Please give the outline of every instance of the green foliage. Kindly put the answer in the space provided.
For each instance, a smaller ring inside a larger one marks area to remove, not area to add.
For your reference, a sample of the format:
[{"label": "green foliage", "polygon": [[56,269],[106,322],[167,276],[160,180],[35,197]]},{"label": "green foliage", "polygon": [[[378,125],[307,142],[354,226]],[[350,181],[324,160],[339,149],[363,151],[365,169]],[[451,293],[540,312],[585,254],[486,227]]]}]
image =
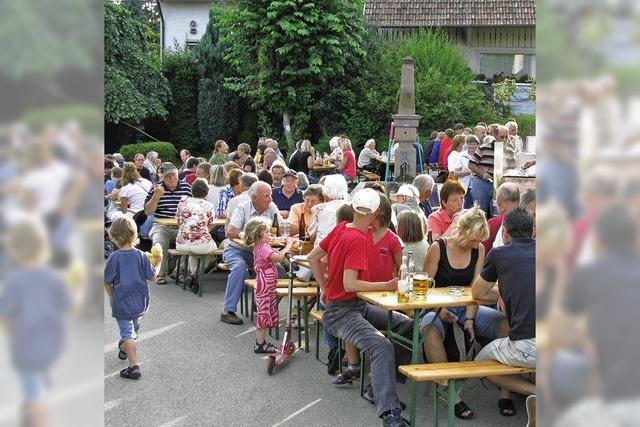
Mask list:
[{"label": "green foliage", "polygon": [[240,134],[238,138],[238,143],[245,143],[251,145],[255,145],[255,138],[254,133],[248,130],[243,130]]},{"label": "green foliage", "polygon": [[350,60],[365,53],[360,47],[364,31],[361,11],[356,3],[333,0],[323,0],[312,2],[301,0],[273,1],[260,1],[238,0],[233,8],[218,11],[220,29],[225,48],[225,58],[235,71],[237,76],[226,78],[226,86],[250,101],[251,108],[281,115],[286,112],[290,114],[295,137],[304,135],[317,97],[335,79],[344,75]]},{"label": "green foliage", "polygon": [[503,82],[493,84],[494,96],[497,100],[501,111],[501,115],[503,118],[509,116],[511,113],[511,108],[509,102],[516,90],[516,84],[515,79],[511,77],[507,77]]},{"label": "green foliage", "polygon": [[533,114],[524,114],[516,117],[515,118],[518,125],[518,134],[522,137],[523,141],[528,136],[536,136],[536,116]]},{"label": "green foliage", "polygon": [[202,147],[210,147],[213,142],[219,139],[223,139],[231,144],[236,141],[239,125],[240,99],[235,93],[224,87],[225,76],[231,73],[229,67],[224,60],[224,47],[221,42],[218,27],[218,9],[213,8],[210,13],[210,20],[207,29],[195,51],[195,57],[199,68],[200,78],[198,85],[198,105],[197,110],[198,126]]},{"label": "green foliage", "polygon": [[119,149],[120,154],[124,157],[125,161],[133,161],[135,154],[140,153],[146,155],[149,151],[154,151],[158,152],[160,158],[163,162],[168,161],[178,165],[178,154],[174,144],[167,142],[143,142],[145,143],[140,143],[124,145]]},{"label": "green foliage", "polygon": [[68,121],[78,122],[82,130],[87,134],[93,136],[98,136],[102,134],[103,116],[102,111],[94,106],[86,105],[68,105],[70,106],[48,108],[36,110],[32,110],[23,116],[22,121],[31,131],[38,132],[46,126],[50,124],[61,125]]},{"label": "green foliage", "polygon": [[167,121],[174,142],[178,147],[187,149],[194,155],[208,154],[208,148],[203,145],[198,127],[198,88],[199,74],[198,65],[190,50],[173,50],[165,52],[162,63],[162,69],[164,76],[168,79],[173,95],[173,100],[169,107],[169,113]]},{"label": "green foliage", "polygon": [[132,18],[130,13],[121,6],[106,1],[105,6],[104,28],[105,90],[105,121],[113,123],[117,123],[122,120],[137,123],[148,117],[158,116],[165,117],[168,112],[166,107],[171,98],[171,92],[167,80],[161,73],[160,67],[150,53],[145,40],[146,27],[143,23]]}]

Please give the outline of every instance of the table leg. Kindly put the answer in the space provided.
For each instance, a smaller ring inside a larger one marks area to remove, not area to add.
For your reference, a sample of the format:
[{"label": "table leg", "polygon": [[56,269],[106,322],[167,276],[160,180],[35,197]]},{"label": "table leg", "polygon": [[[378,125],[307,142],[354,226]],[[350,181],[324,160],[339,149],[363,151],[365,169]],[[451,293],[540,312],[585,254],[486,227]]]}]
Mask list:
[{"label": "table leg", "polygon": [[434,425],[436,427],[438,427],[439,421],[439,404],[438,387],[438,383],[434,381],[432,384],[433,403]]},{"label": "table leg", "polygon": [[199,257],[199,267],[200,273],[197,280],[198,282],[198,291],[199,289],[198,296],[202,298],[203,289],[205,274],[205,258],[206,257],[203,256]]},{"label": "table leg", "polygon": [[[420,343],[420,336],[419,331],[420,319],[419,314],[420,310],[414,310],[412,340],[412,355],[411,364],[418,364],[418,359]],[[414,381],[410,381],[410,424],[415,427],[416,421],[417,399],[417,383]]]},{"label": "table leg", "polygon": [[298,348],[301,348],[302,344],[301,333],[301,318],[300,320],[301,315],[300,298],[298,298],[296,307],[297,311],[297,320],[296,318],[298,333]]},{"label": "table leg", "polygon": [[305,344],[305,352],[308,353],[309,351],[309,317],[308,298],[304,297],[303,301],[304,305],[303,311],[304,319],[304,324]]}]

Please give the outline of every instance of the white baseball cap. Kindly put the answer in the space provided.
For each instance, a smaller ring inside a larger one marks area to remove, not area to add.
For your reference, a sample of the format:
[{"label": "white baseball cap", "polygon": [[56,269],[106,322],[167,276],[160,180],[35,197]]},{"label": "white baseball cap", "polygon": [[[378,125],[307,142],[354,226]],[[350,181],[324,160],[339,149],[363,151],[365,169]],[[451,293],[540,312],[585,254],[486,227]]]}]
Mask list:
[{"label": "white baseball cap", "polygon": [[398,190],[394,195],[395,196],[400,196],[400,195],[409,197],[418,198],[419,196],[419,192],[416,187],[410,184],[405,184],[400,186]]},{"label": "white baseball cap", "polygon": [[354,210],[363,215],[367,215],[372,213],[376,211],[379,207],[380,203],[380,196],[377,191],[370,188],[366,188],[358,191],[352,198],[352,206]]}]

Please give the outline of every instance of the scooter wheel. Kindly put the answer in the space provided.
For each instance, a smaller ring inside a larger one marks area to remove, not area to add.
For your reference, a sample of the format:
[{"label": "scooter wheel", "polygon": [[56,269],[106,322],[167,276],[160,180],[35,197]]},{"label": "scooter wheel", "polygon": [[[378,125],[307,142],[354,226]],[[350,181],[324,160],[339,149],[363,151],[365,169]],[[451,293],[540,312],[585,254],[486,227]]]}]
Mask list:
[{"label": "scooter wheel", "polygon": [[292,355],[295,351],[296,348],[294,343],[293,342],[289,342],[288,344],[287,342],[286,349],[287,355]]},{"label": "scooter wheel", "polygon": [[268,375],[272,375],[276,364],[275,359],[274,357],[269,357],[268,361],[267,370]]}]

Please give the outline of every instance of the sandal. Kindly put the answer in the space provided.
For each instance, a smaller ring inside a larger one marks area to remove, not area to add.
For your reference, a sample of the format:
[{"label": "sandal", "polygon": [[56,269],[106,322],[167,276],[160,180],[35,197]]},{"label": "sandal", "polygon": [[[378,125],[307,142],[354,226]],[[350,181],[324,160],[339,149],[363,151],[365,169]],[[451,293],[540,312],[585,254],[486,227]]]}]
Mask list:
[{"label": "sandal", "polygon": [[156,284],[159,285],[163,285],[167,284],[166,278],[164,276],[160,276],[156,278]]},{"label": "sandal", "polygon": [[136,366],[131,366],[120,371],[120,376],[124,378],[133,379],[138,379],[141,377],[141,373],[138,365],[134,365]]},{"label": "sandal", "polygon": [[[464,401],[461,401],[456,404],[455,403],[454,410],[455,416],[460,419],[469,419],[473,417],[473,412]],[[466,413],[468,415],[463,415]]]},{"label": "sandal", "polygon": [[127,355],[122,349],[122,345],[123,343],[121,340],[118,345],[119,352],[118,354],[118,358],[121,360],[126,360],[128,356]]},{"label": "sandal", "polygon": [[501,415],[506,416],[514,416],[515,414],[515,409],[513,401],[510,399],[498,399],[498,404]]},{"label": "sandal", "polygon": [[269,343],[266,340],[259,344],[258,345],[257,340],[254,345],[254,353],[265,353],[272,354],[277,352],[278,351],[276,347],[273,344]]}]

